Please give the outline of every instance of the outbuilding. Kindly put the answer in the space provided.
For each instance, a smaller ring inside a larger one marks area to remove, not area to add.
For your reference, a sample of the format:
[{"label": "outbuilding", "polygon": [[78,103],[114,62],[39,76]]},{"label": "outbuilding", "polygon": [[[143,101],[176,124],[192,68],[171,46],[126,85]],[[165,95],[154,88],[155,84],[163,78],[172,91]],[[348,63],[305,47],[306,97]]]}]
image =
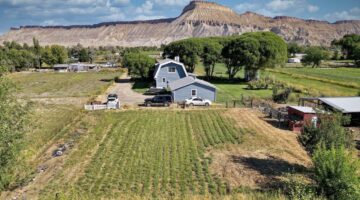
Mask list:
[{"label": "outbuilding", "polygon": [[305,124],[312,124],[316,125],[318,120],[317,119],[316,112],[313,108],[309,107],[297,106],[289,106],[287,107],[289,122],[289,126],[290,130],[297,132],[301,131]]},{"label": "outbuilding", "polygon": [[57,72],[62,72],[62,73],[70,71],[69,70],[69,65],[67,64],[55,64],[53,67],[54,71]]},{"label": "outbuilding", "polygon": [[192,76],[188,76],[186,77],[169,83],[169,88],[171,91],[174,102],[181,102],[187,99],[194,97],[200,97],[204,99],[207,99],[211,101],[215,101],[216,99],[216,87],[210,83],[207,82],[196,78],[196,77]]},{"label": "outbuilding", "polygon": [[319,102],[325,110],[336,112],[341,112],[342,114],[350,116],[352,124],[360,124],[360,97],[327,97],[325,98],[318,98]]},{"label": "outbuilding", "polygon": [[301,63],[301,59],[299,58],[289,58],[288,61],[288,63]]}]

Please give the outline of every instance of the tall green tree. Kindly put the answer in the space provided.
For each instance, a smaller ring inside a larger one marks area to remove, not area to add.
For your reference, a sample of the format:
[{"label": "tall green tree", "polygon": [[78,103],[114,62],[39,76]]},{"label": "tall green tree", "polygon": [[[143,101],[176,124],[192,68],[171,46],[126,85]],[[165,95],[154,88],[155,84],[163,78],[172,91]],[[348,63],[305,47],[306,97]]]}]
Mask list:
[{"label": "tall green tree", "polygon": [[18,50],[14,48],[8,51],[7,54],[8,57],[11,62],[11,65],[15,67],[15,69],[19,70],[32,67],[33,66],[34,56],[32,52],[31,51],[23,50]]},{"label": "tall green tree", "polygon": [[272,32],[257,32],[253,33],[247,33],[244,35],[255,38],[259,41],[260,45],[260,50],[259,48],[260,55],[259,64],[255,65],[245,68],[245,80],[250,81],[259,78],[259,70],[267,68],[273,68],[277,66],[284,66],[287,60],[287,45],[283,39],[279,36]]},{"label": "tall green tree", "polygon": [[14,95],[14,85],[5,77],[6,68],[0,65],[0,132],[0,192],[7,188],[11,182],[15,180],[14,172],[18,163],[20,151],[22,145],[26,120],[27,107],[22,104],[18,103]]},{"label": "tall green tree", "polygon": [[256,39],[249,37],[241,37],[232,41],[227,45],[226,45],[222,51],[222,56],[224,57],[227,69],[227,72],[230,80],[234,78],[237,73],[241,70],[243,66],[250,68],[258,63],[260,58],[260,51],[259,53],[260,43]]},{"label": "tall green tree", "polygon": [[51,49],[51,47],[47,46],[45,46],[42,50],[41,56],[44,63],[45,63],[50,66],[52,66],[57,63],[57,61],[55,57],[53,55]]},{"label": "tall green tree", "polygon": [[41,47],[38,40],[34,37],[33,38],[33,51],[35,56],[35,60],[34,63],[35,67],[37,67],[41,68],[42,64],[41,55]]},{"label": "tall green tree", "polygon": [[53,45],[51,46],[51,50],[52,58],[53,56],[55,63],[53,64],[61,64],[65,63],[68,57],[67,51],[65,47],[58,45]]},{"label": "tall green tree", "polygon": [[89,62],[90,60],[90,56],[88,50],[86,48],[82,48],[79,52],[79,57],[78,55],[79,61],[80,62]]},{"label": "tall green tree", "polygon": [[122,61],[122,65],[127,68],[128,68],[129,75],[132,77],[139,77],[143,79],[146,79],[150,77],[151,71],[153,71],[155,64],[155,59],[154,59],[143,53],[126,53]]},{"label": "tall green tree", "polygon": [[200,43],[196,40],[183,40],[175,42],[174,42],[166,46],[164,50],[164,56],[168,56],[172,58],[178,56],[180,57],[180,61],[186,66],[188,72],[194,72],[195,70],[196,65],[199,61],[199,55],[201,55],[201,52],[202,48]]},{"label": "tall green tree", "polygon": [[215,68],[216,63],[221,61],[221,56],[222,46],[218,43],[212,42],[210,42],[206,44],[205,43],[202,54],[201,56],[204,67],[206,73],[206,77],[210,80],[213,76]]},{"label": "tall green tree", "polygon": [[342,39],[338,40],[335,40],[331,43],[334,45],[338,45],[340,46],[342,50],[344,55],[346,55],[346,58],[349,59],[354,59],[355,54],[356,55],[354,51],[356,46],[356,44],[360,43],[360,35],[356,34],[348,34],[350,35],[345,35]]},{"label": "tall green tree", "polygon": [[296,53],[301,53],[303,52],[303,48],[299,45],[297,43],[291,42],[293,43],[289,43],[288,46],[288,52],[290,57],[294,57]]},{"label": "tall green tree", "polygon": [[360,42],[358,43],[354,46],[354,53],[353,58],[355,62],[356,66],[360,67]]},{"label": "tall green tree", "polygon": [[320,66],[323,60],[325,60],[329,58],[329,54],[327,51],[320,47],[308,47],[306,51],[305,52],[306,55],[303,58],[301,62],[306,66],[306,65],[310,65],[314,68]]},{"label": "tall green tree", "polygon": [[223,50],[223,54],[226,63],[228,67],[229,78],[232,78],[238,71],[241,67],[245,67],[245,79],[248,81],[255,80],[259,78],[259,70],[261,69],[284,65],[287,59],[287,46],[285,42],[282,38],[271,32],[254,32],[252,33],[246,33],[240,36],[241,37],[236,37],[225,46]]}]

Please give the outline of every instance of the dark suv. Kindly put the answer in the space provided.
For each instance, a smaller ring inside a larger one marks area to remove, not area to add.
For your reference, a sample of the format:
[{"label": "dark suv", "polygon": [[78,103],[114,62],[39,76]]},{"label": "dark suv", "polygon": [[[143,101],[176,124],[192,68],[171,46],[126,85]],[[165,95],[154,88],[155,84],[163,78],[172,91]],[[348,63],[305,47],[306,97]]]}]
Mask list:
[{"label": "dark suv", "polygon": [[168,107],[173,102],[172,97],[171,95],[158,95],[152,98],[146,99],[145,98],[145,102],[144,105],[148,107],[153,106],[163,106]]}]

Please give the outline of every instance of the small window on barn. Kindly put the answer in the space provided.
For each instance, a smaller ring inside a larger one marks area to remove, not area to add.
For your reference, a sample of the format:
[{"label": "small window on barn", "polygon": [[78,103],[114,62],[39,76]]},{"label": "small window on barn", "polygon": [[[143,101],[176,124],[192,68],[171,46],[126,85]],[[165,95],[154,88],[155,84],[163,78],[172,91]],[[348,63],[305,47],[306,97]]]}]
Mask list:
[{"label": "small window on barn", "polygon": [[192,96],[197,96],[197,90],[196,89],[192,89],[191,92]]},{"label": "small window on barn", "polygon": [[162,78],[162,82],[165,83],[166,83],[166,78]]},{"label": "small window on barn", "polygon": [[176,72],[176,68],[174,67],[169,67],[168,70],[169,73],[175,73]]}]

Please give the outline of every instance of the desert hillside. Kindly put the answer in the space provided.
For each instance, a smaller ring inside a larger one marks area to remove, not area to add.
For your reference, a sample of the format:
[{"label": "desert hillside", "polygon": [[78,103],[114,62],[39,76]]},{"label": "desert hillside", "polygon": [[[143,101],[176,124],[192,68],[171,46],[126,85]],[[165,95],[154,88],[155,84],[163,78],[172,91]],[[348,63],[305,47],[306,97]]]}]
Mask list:
[{"label": "desert hillside", "polygon": [[13,40],[22,43],[31,43],[34,36],[38,38],[42,44],[46,45],[51,44],[59,44],[67,46],[71,46],[80,43],[85,46],[105,46],[109,45],[128,46],[157,46],[181,39],[192,37],[221,36],[231,35],[254,31],[271,31],[276,33],[281,36],[286,40],[296,42],[301,44],[322,45],[329,45],[333,39],[341,38],[343,35],[353,33],[360,34],[360,21],[356,20],[331,23],[323,21],[307,20],[284,16],[272,18],[248,12],[239,15],[227,7],[214,3],[198,1],[192,1],[189,5],[185,7],[180,17],[174,18],[146,21],[118,22],[108,22],[99,24],[89,25],[59,26],[23,26],[19,28],[14,28],[0,37],[0,42]]}]

